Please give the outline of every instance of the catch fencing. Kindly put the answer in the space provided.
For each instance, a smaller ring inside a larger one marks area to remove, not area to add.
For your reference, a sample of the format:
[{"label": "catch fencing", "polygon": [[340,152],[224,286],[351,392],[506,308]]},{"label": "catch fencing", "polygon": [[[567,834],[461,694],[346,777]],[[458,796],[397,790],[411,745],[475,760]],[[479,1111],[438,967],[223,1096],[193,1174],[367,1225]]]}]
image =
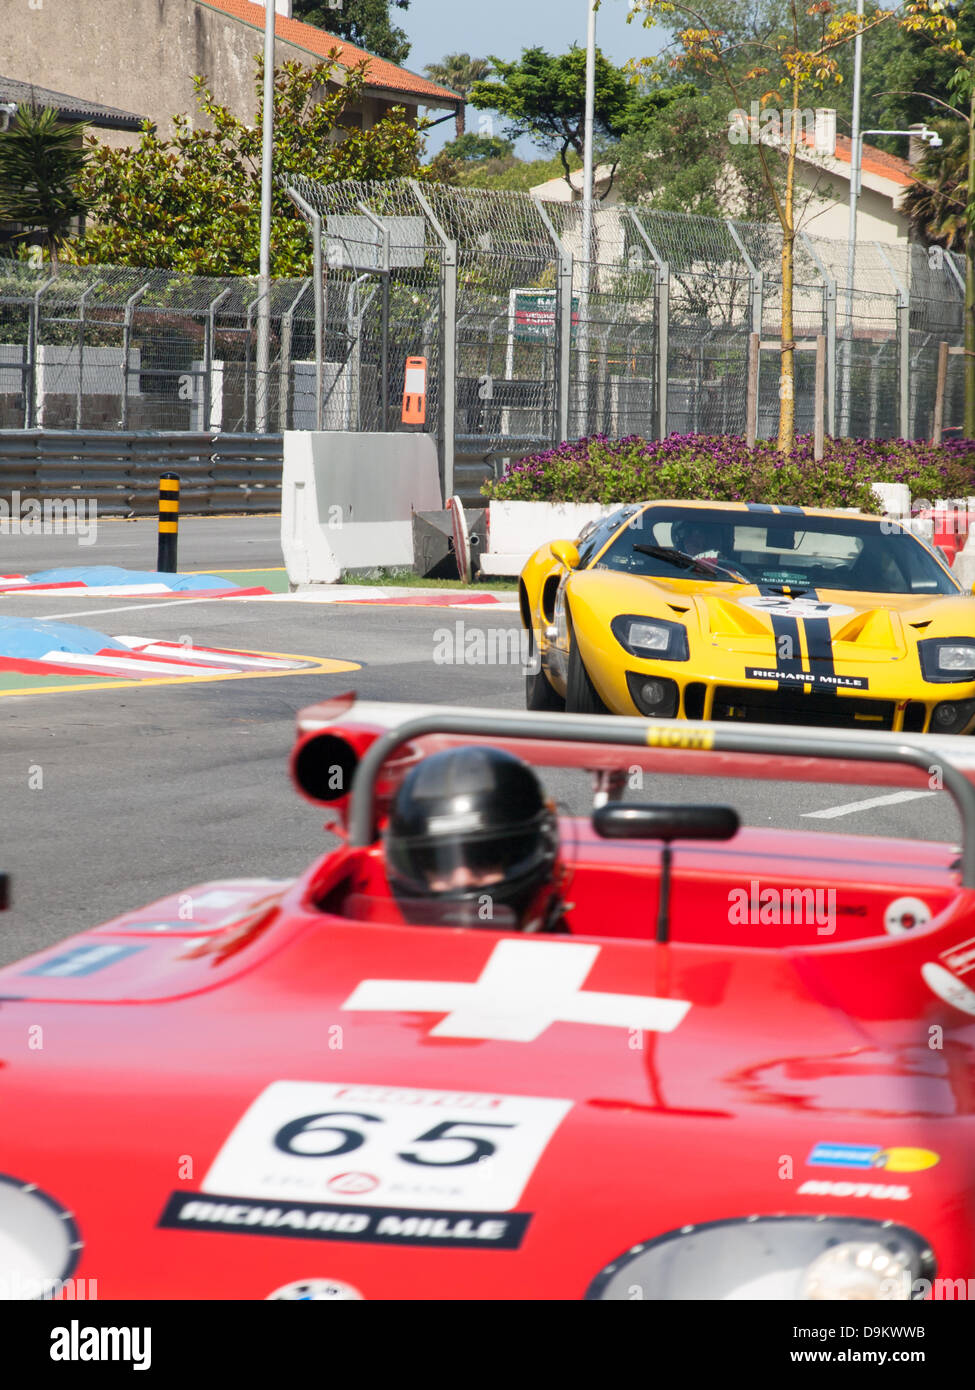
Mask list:
[{"label": "catch fencing", "polygon": [[[596,205],[590,246],[585,246],[581,204],[540,201],[528,194],[459,188],[407,179],[325,185],[293,178],[287,190],[310,227],[317,273],[303,280],[274,280],[265,307],[256,278],[208,279],[159,270],[61,266],[57,275],[19,262],[0,262],[0,430],[178,431],[271,435],[290,429],[381,431],[400,428],[407,358],[426,360],[425,429],[437,436],[445,489],[473,494],[500,461],[586,434],[745,433],[749,334],[757,332],[764,344],[780,336],[782,236],[779,227],[620,206]],[[965,279],[960,256],[905,243],[858,242],[852,280],[848,282],[847,243],[800,232],[795,243],[795,338],[826,338],[826,432],[861,437],[931,438],[940,343],[961,346]],[[756,433],[771,438],[777,430],[779,361],[773,344],[760,355]],[[814,353],[795,354],[797,430],[812,433]],[[943,415],[945,435],[961,430],[964,358],[949,356]],[[261,319],[269,321],[268,371],[259,370]]]}]

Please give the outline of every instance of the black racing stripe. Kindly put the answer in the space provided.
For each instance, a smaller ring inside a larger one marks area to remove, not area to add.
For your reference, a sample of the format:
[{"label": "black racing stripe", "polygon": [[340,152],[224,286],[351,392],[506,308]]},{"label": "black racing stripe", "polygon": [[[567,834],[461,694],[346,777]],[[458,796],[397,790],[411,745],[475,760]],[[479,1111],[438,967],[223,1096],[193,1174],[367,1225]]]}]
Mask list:
[{"label": "black racing stripe", "polygon": [[770,504],[749,502],[745,504],[748,510],[767,513],[774,513],[776,509]]},{"label": "black racing stripe", "polygon": [[798,506],[780,505],[777,510],[782,514],[797,515],[804,515],[804,509]]},{"label": "black racing stripe", "polygon": [[[822,675],[835,675],[834,659],[829,620],[825,618],[806,617],[803,622],[810,665],[810,669]],[[836,695],[835,687],[829,686],[827,692]]]},{"label": "black racing stripe", "polygon": [[[774,613],[770,613],[775,643],[775,661],[776,669],[786,672],[801,672],[803,668],[799,626],[796,618]],[[781,691],[788,689],[794,690],[799,689],[798,683],[778,681],[777,689]],[[793,656],[783,655],[783,646],[786,652],[791,651]]]}]

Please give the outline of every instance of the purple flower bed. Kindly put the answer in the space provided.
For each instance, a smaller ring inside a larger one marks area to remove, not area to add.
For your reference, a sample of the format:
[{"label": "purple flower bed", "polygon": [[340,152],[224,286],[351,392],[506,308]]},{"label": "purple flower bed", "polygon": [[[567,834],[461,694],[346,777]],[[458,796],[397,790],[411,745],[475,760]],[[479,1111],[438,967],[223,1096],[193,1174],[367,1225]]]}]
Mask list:
[{"label": "purple flower bed", "polygon": [[498,481],[484,485],[484,496],[496,500],[620,503],[665,498],[710,498],[721,501],[762,501],[787,505],[859,507],[866,511],[880,510],[869,485],[873,482],[906,482],[913,496],[933,500],[975,495],[975,440],[951,440],[937,449],[923,442],[900,440],[826,439],[823,460],[814,460],[812,436],[799,436],[791,453],[780,455],[771,442],[760,441],[750,450],[741,436],[672,435],[659,442],[632,435],[614,441],[600,434],[565,443],[513,463]]}]

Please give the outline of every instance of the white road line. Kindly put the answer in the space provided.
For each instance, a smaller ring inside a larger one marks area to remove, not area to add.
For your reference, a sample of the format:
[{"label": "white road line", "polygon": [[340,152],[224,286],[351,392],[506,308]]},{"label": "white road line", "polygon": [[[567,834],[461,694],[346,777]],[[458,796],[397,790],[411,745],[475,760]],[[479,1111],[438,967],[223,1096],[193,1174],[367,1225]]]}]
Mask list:
[{"label": "white road line", "polygon": [[191,603],[212,602],[222,602],[223,600],[200,598],[176,600],[135,605],[115,606],[103,609],[76,611],[59,614],[31,615],[40,621],[57,621],[73,619],[81,617],[120,613],[139,610],[152,609],[158,612],[164,612],[174,606],[180,606]]},{"label": "white road line", "polygon": [[832,819],[860,811],[911,801],[920,798],[935,795],[934,791],[907,790],[898,792],[803,814],[805,818],[813,818]]}]

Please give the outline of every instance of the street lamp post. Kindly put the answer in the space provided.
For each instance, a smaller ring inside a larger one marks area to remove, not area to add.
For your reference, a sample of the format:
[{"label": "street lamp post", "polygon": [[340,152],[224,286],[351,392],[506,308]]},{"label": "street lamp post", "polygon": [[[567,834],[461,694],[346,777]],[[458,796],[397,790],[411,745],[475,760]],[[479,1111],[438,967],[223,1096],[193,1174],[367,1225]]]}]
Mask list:
[{"label": "street lamp post", "polygon": [[275,0],[265,0],[265,27],[263,93],[261,207],[256,368],[256,430],[261,434],[267,432],[269,411],[270,327],[270,248],[273,154],[274,45],[276,8]]},{"label": "street lamp post", "polygon": [[596,9],[598,0],[588,0],[584,134],[581,280],[580,287],[579,362],[580,417],[578,422],[582,431],[588,431],[588,320],[593,238],[593,140],[594,122]]},{"label": "street lamp post", "polygon": [[844,344],[844,384],[840,431],[842,435],[848,435],[851,406],[852,347],[853,331],[853,291],[857,235],[857,205],[861,189],[863,141],[867,136],[886,135],[901,135],[919,138],[936,148],[943,143],[937,132],[924,125],[910,130],[888,129],[871,129],[863,131],[859,130],[859,76],[857,55],[855,59],[855,83],[853,113],[853,133],[851,139],[850,210],[847,271],[847,317],[846,340]]},{"label": "street lamp post", "polygon": [[[859,176],[858,153],[861,149],[860,134],[860,102],[862,79],[862,32],[857,32],[854,42],[854,64],[851,133],[851,162],[849,208],[847,274],[847,317],[843,356],[843,385],[840,430],[841,435],[848,435],[849,431],[852,358],[853,317],[853,285],[855,273],[855,261],[857,202],[859,191]],[[857,0],[857,20],[862,22],[864,11],[864,0]]]}]

